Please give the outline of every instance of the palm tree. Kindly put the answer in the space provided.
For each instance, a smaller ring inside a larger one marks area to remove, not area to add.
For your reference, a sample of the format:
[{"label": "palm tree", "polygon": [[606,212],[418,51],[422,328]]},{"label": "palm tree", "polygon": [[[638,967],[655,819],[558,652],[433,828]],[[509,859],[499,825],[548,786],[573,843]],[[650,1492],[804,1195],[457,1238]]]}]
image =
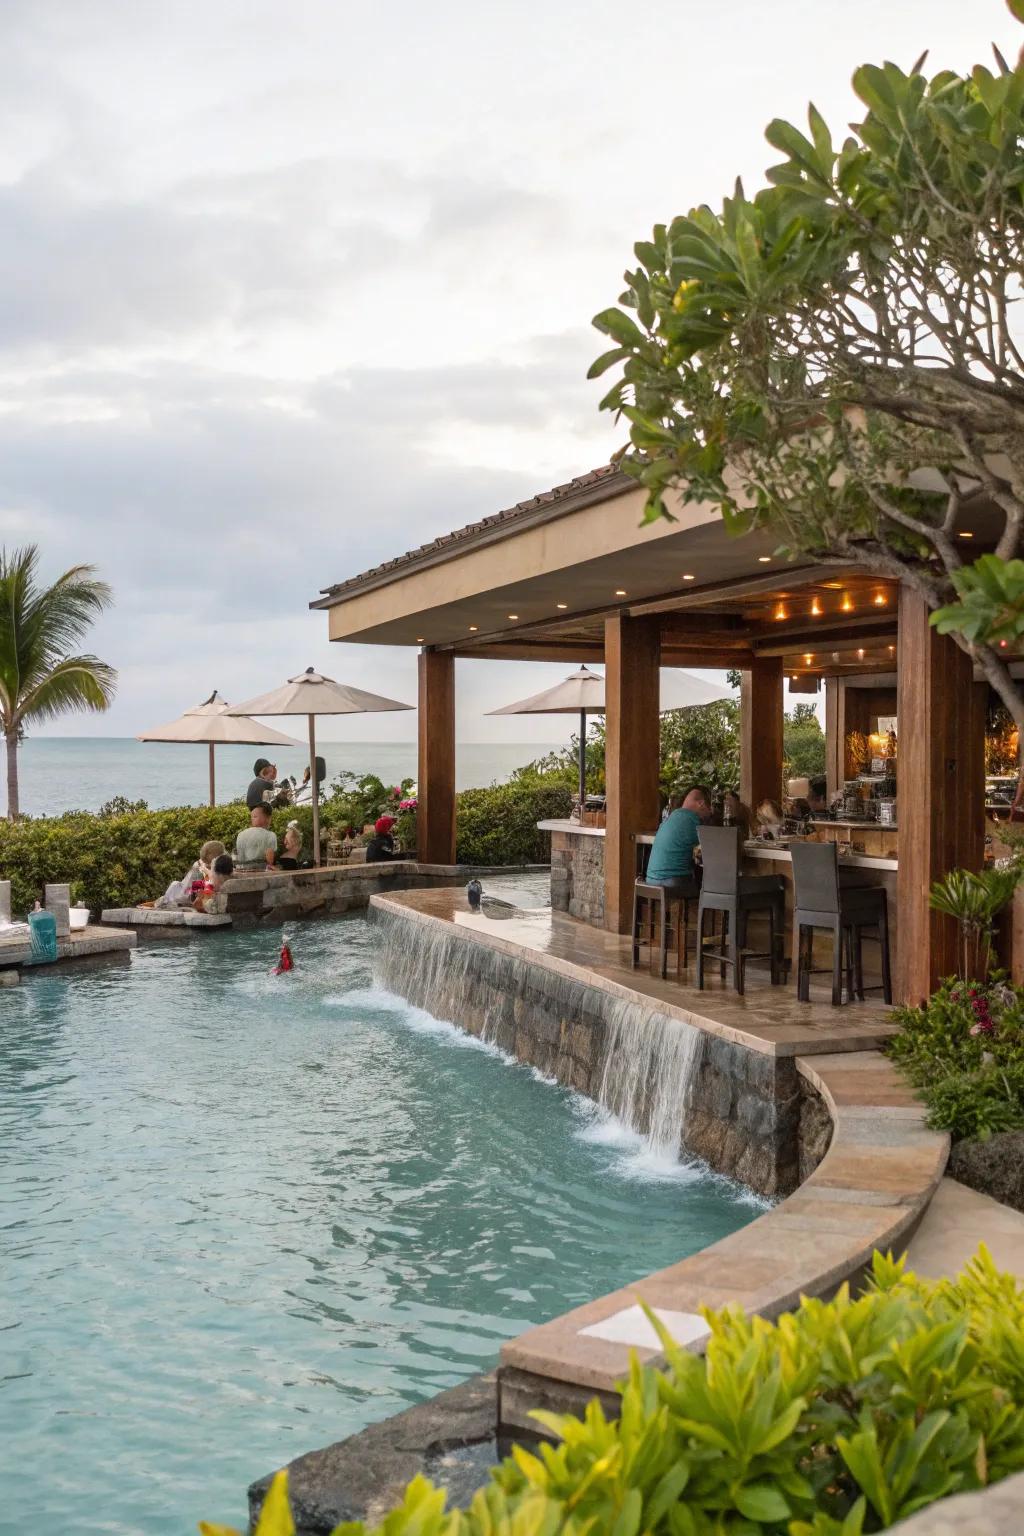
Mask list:
[{"label": "palm tree", "polygon": [[48,587],[38,585],[38,548],[33,545],[10,552],[0,547],[0,725],[6,742],[8,819],[14,821],[19,818],[18,749],[27,722],[50,719],[70,711],[105,711],[114,696],[116,672],[92,654],[71,654],[98,615],[111,603],[110,587],[95,578],[93,566],[73,566]]}]

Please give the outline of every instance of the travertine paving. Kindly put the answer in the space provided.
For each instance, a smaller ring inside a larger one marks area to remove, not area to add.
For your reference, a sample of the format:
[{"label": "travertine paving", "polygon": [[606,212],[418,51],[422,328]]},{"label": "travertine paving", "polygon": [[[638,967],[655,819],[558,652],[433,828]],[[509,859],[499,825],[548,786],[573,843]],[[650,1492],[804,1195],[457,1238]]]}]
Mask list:
[{"label": "travertine paving", "polygon": [[889,1009],[875,999],[834,1009],[827,1000],[798,1003],[793,984],[772,987],[767,973],[748,968],[746,994],[741,998],[715,975],[703,992],[671,975],[664,981],[645,967],[631,968],[629,939],[597,929],[563,914],[542,909],[504,920],[470,912],[463,889],[448,889],[389,892],[387,897],[373,897],[373,902],[465,928],[478,940],[514,956],[527,951],[541,965],[584,982],[600,985],[620,996],[640,996],[689,1023],[757,1051],[789,1056],[877,1048],[893,1031]]}]

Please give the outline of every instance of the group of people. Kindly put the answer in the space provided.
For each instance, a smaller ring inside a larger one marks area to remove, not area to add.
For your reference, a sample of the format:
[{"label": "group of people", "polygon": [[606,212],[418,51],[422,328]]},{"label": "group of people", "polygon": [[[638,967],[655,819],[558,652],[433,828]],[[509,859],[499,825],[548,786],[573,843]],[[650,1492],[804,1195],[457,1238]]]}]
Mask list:
[{"label": "group of people", "polygon": [[[251,811],[256,805],[265,804],[274,809],[281,809],[295,804],[312,803],[313,791],[311,770],[306,767],[300,784],[293,778],[286,778],[278,782],[278,766],[263,757],[254,762],[253,777],[246,792],[246,804]],[[315,759],[317,794],[319,795],[326,776],[326,766],[324,758],[318,755]]]}]

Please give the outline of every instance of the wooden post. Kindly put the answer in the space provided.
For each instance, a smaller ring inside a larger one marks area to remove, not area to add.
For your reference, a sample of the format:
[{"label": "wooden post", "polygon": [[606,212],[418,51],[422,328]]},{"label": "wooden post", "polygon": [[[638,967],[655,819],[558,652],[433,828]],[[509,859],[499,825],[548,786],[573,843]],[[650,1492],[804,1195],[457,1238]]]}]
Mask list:
[{"label": "wooden post", "polygon": [[756,658],[751,666],[741,672],[740,765],[740,798],[753,812],[766,797],[779,802],[782,793],[783,745],[783,675],[781,658]]},{"label": "wooden post", "polygon": [[950,639],[939,635],[930,625],[926,601],[905,585],[901,587],[899,602],[897,760],[899,869],[897,877],[898,929],[896,999],[914,1005],[925,999],[940,979],[956,970],[958,939],[955,921],[931,910],[928,897],[932,883],[956,867],[980,869],[984,844],[984,687],[974,683],[972,662]]},{"label": "wooden post", "polygon": [[455,792],[455,707],[454,658],[452,654],[424,650],[419,655],[417,856],[420,862],[450,865],[455,863],[456,837]]},{"label": "wooden post", "polygon": [[825,719],[826,793],[830,803],[833,796],[842,791],[845,777],[844,681],[837,677],[827,677],[825,681]]},{"label": "wooden post", "polygon": [[657,830],[659,814],[659,761],[660,755],[659,694],[660,629],[657,617],[631,618],[619,615],[605,621],[606,770],[607,808],[605,844],[605,926],[613,932],[628,932],[631,923],[633,886],[635,879],[635,833]]}]

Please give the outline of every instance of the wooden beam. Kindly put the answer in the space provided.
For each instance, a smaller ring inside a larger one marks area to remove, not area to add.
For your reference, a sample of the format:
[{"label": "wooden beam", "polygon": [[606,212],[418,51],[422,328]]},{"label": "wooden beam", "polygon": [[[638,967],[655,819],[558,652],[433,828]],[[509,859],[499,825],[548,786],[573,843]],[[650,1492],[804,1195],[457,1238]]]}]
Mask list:
[{"label": "wooden beam", "polygon": [[612,932],[625,932],[630,929],[635,868],[634,834],[657,829],[659,813],[659,627],[656,619],[618,616],[607,620],[605,633],[606,763],[607,810],[605,844],[605,924]]},{"label": "wooden beam", "polygon": [[759,596],[780,588],[789,589],[806,585],[835,574],[837,567],[812,566],[792,568],[781,566],[773,570],[702,586],[687,586],[676,593],[629,604],[628,611],[631,616],[637,617],[668,612],[688,612],[695,609],[705,608],[740,597]]},{"label": "wooden beam", "polygon": [[749,668],[744,668],[741,677],[740,759],[741,775],[740,797],[753,811],[765,797],[778,801],[782,793],[783,737],[783,671],[781,658],[757,658]]},{"label": "wooden beam", "polygon": [[417,852],[420,862],[454,865],[456,844],[455,779],[455,704],[454,659],[451,654],[425,650],[419,655]]},{"label": "wooden beam", "polygon": [[897,633],[897,623],[895,614],[890,614],[885,620],[874,615],[848,621],[841,628],[816,626],[787,630],[781,622],[775,631],[760,627],[750,632],[750,643],[757,654],[765,656],[781,656],[811,650],[819,659],[825,652],[855,650],[871,640],[884,639],[895,641]]},{"label": "wooden beam", "polygon": [[973,683],[971,660],[949,639],[930,626],[928,606],[918,594],[903,586],[899,602],[898,699],[898,790],[899,864],[897,878],[899,930],[896,970],[896,1000],[916,1005],[928,996],[941,977],[956,971],[958,936],[956,922],[930,909],[929,896],[932,883],[957,867],[980,869],[984,842],[984,685]]}]

